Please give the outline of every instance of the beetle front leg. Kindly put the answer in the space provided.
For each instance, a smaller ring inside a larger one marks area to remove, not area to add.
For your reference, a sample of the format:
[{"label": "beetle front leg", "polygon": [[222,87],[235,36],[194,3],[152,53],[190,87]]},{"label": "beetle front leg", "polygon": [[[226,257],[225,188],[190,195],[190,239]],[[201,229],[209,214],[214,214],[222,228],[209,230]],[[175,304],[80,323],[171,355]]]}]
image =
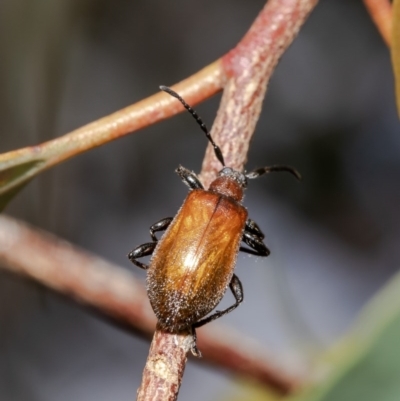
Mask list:
[{"label": "beetle front leg", "polygon": [[235,304],[222,311],[217,311],[211,315],[193,324],[193,330],[221,317],[226,314],[236,309],[243,300],[243,288],[241,283],[238,277],[234,273],[229,285],[230,289],[236,300]]},{"label": "beetle front leg", "polygon": [[152,243],[147,243],[139,246],[133,250],[128,254],[128,257],[132,263],[141,268],[145,270],[147,270],[149,266],[141,262],[137,261],[137,258],[148,256],[152,254],[157,244],[157,242],[150,242]]},{"label": "beetle front leg", "polygon": [[171,217],[167,217],[169,218],[165,218],[154,224],[150,227],[150,235],[153,240],[153,241],[157,242],[158,240],[156,236],[155,235],[156,232],[166,230],[172,221],[174,219]]},{"label": "beetle front leg", "polygon": [[197,189],[204,189],[204,188],[199,179],[195,173],[187,169],[182,166],[179,166],[176,170],[177,173],[185,184],[189,187],[190,190]]}]

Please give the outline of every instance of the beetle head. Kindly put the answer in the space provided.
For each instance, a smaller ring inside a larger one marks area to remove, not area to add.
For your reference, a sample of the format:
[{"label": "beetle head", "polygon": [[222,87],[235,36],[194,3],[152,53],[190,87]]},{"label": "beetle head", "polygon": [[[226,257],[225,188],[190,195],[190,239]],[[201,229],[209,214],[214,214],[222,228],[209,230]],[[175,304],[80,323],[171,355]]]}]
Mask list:
[{"label": "beetle head", "polygon": [[244,194],[244,190],[247,186],[247,180],[244,174],[229,167],[224,167],[218,174],[217,178],[210,184],[209,190],[226,196],[232,198],[237,202],[241,202]]},{"label": "beetle head", "polygon": [[223,166],[223,168],[219,173],[217,178],[210,184],[210,190],[229,196],[240,202],[243,198],[243,191],[247,186],[247,179],[254,179],[265,174],[276,171],[286,171],[291,173],[299,180],[301,179],[301,175],[293,168],[289,166],[274,165],[256,169],[248,173],[244,172],[240,172],[225,166],[225,162],[220,147],[214,142],[208,129],[205,124],[196,112],[185,101],[181,96],[171,89],[165,86],[160,86],[160,89],[164,91],[179,100],[182,104],[195,119],[213,147],[216,156]]},{"label": "beetle head", "polygon": [[247,179],[244,173],[235,170],[230,167],[224,167],[223,169],[219,171],[218,176],[219,177],[225,177],[236,182],[236,183],[240,185],[241,188],[245,189],[247,186]]}]

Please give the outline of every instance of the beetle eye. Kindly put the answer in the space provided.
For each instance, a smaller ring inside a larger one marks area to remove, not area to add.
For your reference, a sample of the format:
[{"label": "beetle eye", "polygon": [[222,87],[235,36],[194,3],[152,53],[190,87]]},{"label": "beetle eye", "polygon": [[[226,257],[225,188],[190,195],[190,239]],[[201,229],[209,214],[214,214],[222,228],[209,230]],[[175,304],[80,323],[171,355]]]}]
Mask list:
[{"label": "beetle eye", "polygon": [[233,169],[230,167],[225,167],[219,172],[218,176],[221,177],[226,177],[234,181],[239,184],[242,188],[246,188],[247,186],[247,180],[246,176],[242,173]]},{"label": "beetle eye", "polygon": [[233,169],[229,167],[225,167],[219,172],[219,176],[231,176],[233,172]]}]

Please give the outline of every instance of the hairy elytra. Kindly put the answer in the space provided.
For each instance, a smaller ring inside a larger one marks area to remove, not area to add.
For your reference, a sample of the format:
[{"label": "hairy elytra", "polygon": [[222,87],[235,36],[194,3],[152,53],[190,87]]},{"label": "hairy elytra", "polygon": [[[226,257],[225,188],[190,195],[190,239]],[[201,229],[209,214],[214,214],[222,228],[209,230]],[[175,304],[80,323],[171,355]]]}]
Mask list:
[{"label": "hairy elytra", "polygon": [[[221,150],[214,142],[206,126],[198,115],[178,94],[168,87],[160,86],[162,90],[179,100],[196,120],[214,149],[217,158],[223,166],[217,177],[211,184],[208,190],[204,189],[196,174],[180,165],[176,171],[184,183],[189,187],[190,191],[182,206],[174,218],[164,218],[150,227],[150,235],[153,241],[139,246],[129,253],[128,257],[137,266],[147,270],[147,290],[151,305],[162,329],[174,333],[190,329],[193,335],[192,353],[200,358],[201,354],[196,345],[196,329],[232,311],[243,301],[243,286],[234,271],[238,250],[260,256],[268,256],[270,252],[263,242],[264,235],[258,225],[248,217],[247,211],[242,204],[243,194],[248,180],[273,171],[288,171],[300,180],[300,174],[291,167],[278,165],[260,168],[248,173],[236,171],[226,166]],[[222,311],[217,311],[207,316],[218,305],[229,286],[235,298],[235,304]],[[137,259],[152,255],[149,265],[142,263]],[[165,231],[164,235],[158,240],[156,232]],[[249,247],[240,247],[242,241]]]}]

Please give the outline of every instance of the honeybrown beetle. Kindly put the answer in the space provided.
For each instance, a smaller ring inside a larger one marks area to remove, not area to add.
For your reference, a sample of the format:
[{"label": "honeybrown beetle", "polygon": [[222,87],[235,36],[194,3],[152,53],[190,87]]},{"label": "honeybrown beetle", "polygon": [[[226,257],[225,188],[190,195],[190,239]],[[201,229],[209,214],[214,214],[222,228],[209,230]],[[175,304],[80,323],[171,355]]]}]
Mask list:
[{"label": "honeybrown beetle", "polygon": [[[174,218],[164,218],[150,227],[150,235],[153,241],[139,246],[129,253],[128,257],[137,266],[148,271],[147,278],[147,290],[150,301],[161,328],[169,332],[177,332],[191,328],[193,335],[192,353],[196,356],[202,356],[196,345],[196,329],[234,310],[243,300],[243,291],[241,282],[234,272],[235,263],[239,250],[261,256],[268,256],[270,252],[264,243],[264,235],[258,225],[248,217],[247,210],[242,205],[243,193],[249,179],[253,179],[272,171],[287,171],[293,174],[297,179],[301,179],[300,175],[293,167],[276,165],[256,169],[248,173],[236,171],[226,166],[221,150],[214,142],[206,126],[198,115],[178,94],[168,87],[160,86],[160,89],[177,98],[196,120],[212,145],[216,156],[223,166],[217,177],[211,184],[208,190],[204,189],[196,174],[181,166],[176,171],[184,183],[189,187],[190,191],[182,206]],[[217,311],[206,317],[221,300],[228,286],[235,297],[235,304],[222,311]],[[136,259],[152,255],[149,265],[142,263]],[[158,240],[156,233],[165,230],[164,235]],[[251,248],[239,247],[242,241]]]}]

